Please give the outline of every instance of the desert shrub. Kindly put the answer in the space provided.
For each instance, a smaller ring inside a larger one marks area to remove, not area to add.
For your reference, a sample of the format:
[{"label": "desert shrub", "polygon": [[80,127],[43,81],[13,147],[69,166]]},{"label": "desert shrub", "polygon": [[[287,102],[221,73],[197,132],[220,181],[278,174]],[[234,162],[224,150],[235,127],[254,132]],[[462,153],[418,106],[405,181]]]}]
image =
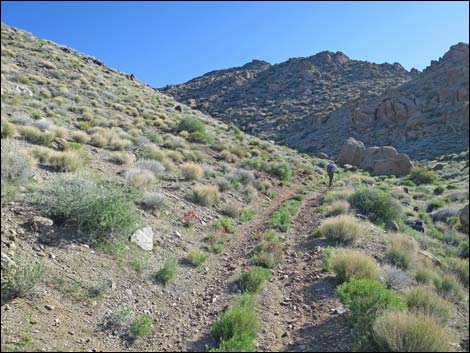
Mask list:
[{"label": "desert shrub", "polygon": [[355,240],[359,237],[361,231],[361,227],[359,223],[356,218],[351,216],[345,215],[342,215],[326,219],[321,225],[318,231],[323,236],[329,240],[334,241],[340,243],[346,243],[351,242]]},{"label": "desert shrub", "polygon": [[333,202],[332,202],[328,208],[327,215],[330,216],[336,216],[341,215],[347,213],[350,207],[350,203],[345,200],[338,200]]},{"label": "desert shrub", "polygon": [[295,200],[291,199],[283,202],[279,210],[274,213],[271,217],[268,223],[271,227],[278,229],[286,233],[291,222],[293,216],[298,212],[300,205],[300,201]]},{"label": "desert shrub", "polygon": [[445,192],[445,188],[441,185],[437,186],[433,191],[433,193],[436,195],[441,195]]},{"label": "desert shrub", "polygon": [[176,277],[176,261],[172,260],[170,260],[164,264],[156,274],[156,279],[165,285],[171,281]]},{"label": "desert shrub", "polygon": [[239,214],[239,220],[240,222],[244,222],[248,221],[252,219],[254,215],[254,211],[250,208],[244,207],[246,208],[241,208]]},{"label": "desert shrub", "polygon": [[192,133],[197,131],[201,133],[205,133],[205,125],[202,121],[197,118],[189,116],[183,118],[180,122],[177,127],[177,132],[183,131],[187,131],[191,133]]},{"label": "desert shrub", "polygon": [[374,259],[361,252],[347,249],[340,249],[333,253],[331,262],[332,268],[336,274],[337,282],[342,283],[348,281],[353,277],[361,279],[375,279],[379,278],[379,266]]},{"label": "desert shrub", "polygon": [[237,181],[244,185],[247,185],[253,183],[256,179],[253,173],[250,171],[242,169],[237,169],[227,176],[228,179],[231,180]]},{"label": "desert shrub", "polygon": [[164,194],[157,192],[145,192],[143,198],[142,203],[146,208],[153,209],[161,209],[165,205],[165,201],[166,199]]},{"label": "desert shrub", "polygon": [[156,146],[154,145],[146,145],[141,153],[141,157],[148,159],[156,160],[161,162],[164,159],[165,155],[163,151]]},{"label": "desert shrub", "polygon": [[271,274],[270,270],[262,267],[253,266],[248,269],[243,271],[240,275],[239,280],[240,287],[242,291],[247,293],[256,294],[261,289],[265,282],[271,278]]},{"label": "desert shrub", "polygon": [[76,224],[80,230],[91,236],[96,236],[100,237],[115,232],[125,235],[129,235],[137,229],[141,220],[134,202],[137,198],[137,193],[119,184],[104,181],[100,182],[81,176],[62,176],[50,180],[40,192],[35,199],[41,210],[47,215],[56,219],[61,219]]},{"label": "desert shrub", "polygon": [[419,268],[415,271],[414,276],[415,279],[418,284],[429,284],[433,283],[434,278],[435,274],[433,270],[426,268],[423,267]]},{"label": "desert shrub", "polygon": [[223,229],[227,232],[229,233],[233,233],[235,230],[235,229],[230,219],[226,217],[221,217],[213,224],[213,228],[218,229]]},{"label": "desert shrub", "polygon": [[237,299],[217,320],[213,325],[211,329],[211,334],[213,337],[221,342],[220,347],[222,348],[227,347],[231,348],[234,346],[241,352],[245,351],[249,352],[254,350],[254,341],[260,328],[260,325],[254,313],[255,297],[249,294],[244,294]]},{"label": "desert shrub", "polygon": [[400,215],[400,209],[398,204],[394,202],[390,195],[386,192],[377,188],[363,188],[354,192],[348,199],[352,207],[366,215],[373,214],[380,220],[384,222],[387,222],[398,219]]},{"label": "desert shrub", "polygon": [[71,134],[71,138],[74,142],[81,143],[88,143],[90,138],[89,137],[87,134],[81,131],[76,131]]},{"label": "desert shrub", "polygon": [[205,262],[208,257],[208,255],[198,250],[191,250],[187,255],[186,259],[190,264],[194,266],[198,266]]},{"label": "desert shrub", "polygon": [[426,212],[431,212],[435,210],[444,206],[446,204],[441,200],[434,200],[429,203],[426,208]]},{"label": "desert shrub", "polygon": [[464,258],[469,258],[469,252],[470,254],[469,247],[469,240],[463,240],[459,245],[460,254],[458,255]]},{"label": "desert shrub", "polygon": [[48,160],[48,164],[54,168],[60,171],[65,172],[72,172],[78,169],[82,166],[83,162],[79,153],[75,151],[54,151],[50,153]]},{"label": "desert shrub", "polygon": [[6,119],[2,118],[1,121],[1,138],[6,138],[11,137],[15,134],[16,130],[14,125],[8,122]]},{"label": "desert shrub", "polygon": [[131,159],[130,155],[128,153],[124,152],[112,152],[107,156],[107,160],[112,163],[119,165],[127,165],[130,163]]},{"label": "desert shrub", "polygon": [[135,165],[135,168],[144,169],[149,171],[153,173],[156,177],[160,177],[165,175],[166,169],[166,168],[163,163],[161,163],[158,161],[145,159],[141,159],[143,160],[139,160]]},{"label": "desert shrub", "polygon": [[410,311],[416,312],[420,312],[427,315],[431,315],[444,324],[446,323],[449,317],[449,303],[443,299],[428,287],[423,286],[419,286],[411,289],[407,291],[404,298],[407,305]]},{"label": "desert shrub", "polygon": [[458,300],[462,298],[464,294],[464,291],[461,284],[457,278],[452,274],[443,274],[440,276],[435,276],[433,280],[434,285],[440,294],[448,296]]},{"label": "desert shrub", "polygon": [[467,259],[454,258],[450,258],[448,261],[448,265],[450,270],[459,278],[460,282],[464,284],[467,288],[469,285],[469,263]]},{"label": "desert shrub", "polygon": [[223,205],[222,208],[222,213],[227,216],[233,218],[235,218],[239,217],[240,213],[241,204],[238,202],[236,201],[232,201],[234,202],[229,202]]},{"label": "desert shrub", "polygon": [[225,191],[230,190],[231,186],[230,181],[225,178],[219,177],[215,179],[215,181],[218,187],[221,192]]},{"label": "desert shrub", "polygon": [[410,179],[417,185],[426,184],[432,184],[436,182],[437,181],[437,177],[435,173],[425,167],[421,166],[414,166],[411,171],[410,175]]},{"label": "desert shrub", "polygon": [[157,179],[155,175],[150,170],[137,167],[134,167],[125,172],[125,176],[126,180],[132,185],[136,187],[141,188],[147,187],[155,183]]},{"label": "desert shrub", "polygon": [[203,174],[202,168],[198,165],[193,163],[186,163],[182,165],[181,169],[181,173],[185,180],[189,181],[198,180],[202,178]]},{"label": "desert shrub", "polygon": [[44,131],[48,130],[52,127],[52,123],[50,120],[43,118],[38,120],[33,121],[32,125],[42,131]]},{"label": "desert shrub", "polygon": [[404,270],[408,269],[410,265],[415,258],[416,250],[418,246],[417,242],[406,234],[402,233],[394,233],[389,236],[386,251],[386,256],[389,261],[396,266]]},{"label": "desert shrub", "polygon": [[42,132],[37,128],[33,126],[19,126],[17,129],[20,135],[26,139],[30,143],[42,145],[49,146],[55,138],[55,133],[47,131],[46,132]]},{"label": "desert shrub", "polygon": [[277,177],[282,181],[288,181],[292,176],[292,171],[290,167],[287,163],[280,163],[271,167],[270,171],[269,172],[273,175]]},{"label": "desert shrub", "polygon": [[96,147],[102,148],[105,147],[108,141],[107,140],[105,137],[99,134],[93,134],[88,142],[92,145]]},{"label": "desert shrub", "polygon": [[18,151],[17,147],[8,139],[6,139],[1,141],[1,174],[2,180],[6,179],[14,183],[24,183],[28,181],[34,174],[33,163],[30,158],[26,155],[26,152]]},{"label": "desert shrub", "polygon": [[261,266],[270,269],[274,268],[282,261],[283,257],[283,250],[276,233],[272,231],[267,231],[263,236],[264,240],[255,246],[253,252],[254,254],[251,260],[252,265]]},{"label": "desert shrub", "polygon": [[339,190],[331,190],[326,193],[324,197],[324,202],[329,204],[341,200],[346,201],[353,192],[353,190],[351,189],[341,189]]},{"label": "desert shrub", "polygon": [[352,278],[350,281],[343,284],[337,288],[337,293],[342,302],[349,308],[353,328],[354,344],[356,350],[363,351],[368,351],[372,342],[372,327],[377,317],[381,315],[384,311],[393,309],[398,310],[405,309],[405,305],[400,298],[391,291],[385,288],[380,282],[368,279],[360,279]]},{"label": "desert shrub", "polygon": [[204,186],[200,185],[202,186],[197,186],[193,189],[192,194],[192,198],[195,203],[208,207],[210,207],[220,202],[220,194],[216,186]]},{"label": "desert shrub", "polygon": [[178,163],[182,162],[184,158],[184,157],[181,152],[174,150],[168,150],[166,153],[166,157],[170,158],[173,162]]},{"label": "desert shrub", "polygon": [[41,263],[32,261],[23,257],[16,257],[14,264],[6,265],[2,255],[1,293],[2,301],[17,297],[23,297],[41,281],[44,275],[44,268]]},{"label": "desert shrub", "polygon": [[142,315],[137,318],[131,325],[129,329],[129,334],[134,337],[144,337],[146,336],[150,333],[152,321],[150,317],[147,315]]},{"label": "desert shrub", "polygon": [[410,313],[395,311],[391,311],[378,318],[373,325],[373,334],[374,340],[380,351],[385,352],[446,352],[450,350],[449,343],[451,337],[433,318],[423,314]]}]

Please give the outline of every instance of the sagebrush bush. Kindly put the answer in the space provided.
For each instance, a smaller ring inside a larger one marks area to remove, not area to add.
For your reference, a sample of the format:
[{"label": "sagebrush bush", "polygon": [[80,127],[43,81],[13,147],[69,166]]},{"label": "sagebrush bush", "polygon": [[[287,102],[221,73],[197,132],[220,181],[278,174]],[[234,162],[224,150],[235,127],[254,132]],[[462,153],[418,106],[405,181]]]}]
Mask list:
[{"label": "sagebrush bush", "polygon": [[318,231],[323,236],[329,240],[334,241],[340,243],[347,243],[352,242],[357,239],[360,235],[361,231],[361,227],[359,223],[356,218],[351,216],[345,215],[342,215],[326,219],[321,225]]},{"label": "sagebrush bush", "polygon": [[192,194],[192,198],[195,203],[208,207],[212,206],[219,203],[220,199],[220,194],[217,187],[209,185],[210,186],[204,186],[200,185],[202,186],[197,186],[193,189]]},{"label": "sagebrush bush", "polygon": [[126,180],[132,185],[139,188],[143,188],[147,187],[156,183],[157,179],[154,173],[147,169],[143,169],[138,167],[134,167],[126,171],[125,176]]},{"label": "sagebrush bush", "polygon": [[9,139],[5,139],[1,141],[1,175],[2,179],[6,179],[14,183],[25,183],[34,175],[33,162],[26,154],[24,151],[19,151],[16,145]]},{"label": "sagebrush bush", "polygon": [[286,163],[280,163],[271,167],[270,172],[273,175],[277,177],[282,181],[288,181],[292,176],[292,171],[290,166]]},{"label": "sagebrush bush", "polygon": [[373,325],[373,334],[374,340],[380,351],[387,352],[448,352],[450,349],[449,343],[452,339],[447,331],[438,324],[432,317],[422,314],[409,313],[397,311],[391,311],[378,318]]},{"label": "sagebrush bush", "polygon": [[80,230],[90,237],[100,238],[114,232],[124,235],[129,235],[138,228],[141,219],[135,204],[138,194],[122,185],[109,182],[98,182],[82,176],[61,176],[50,180],[35,198],[35,202],[39,205],[41,210],[48,216],[76,224]]},{"label": "sagebrush bush", "polygon": [[75,171],[81,167],[83,163],[81,156],[78,152],[70,150],[68,151],[55,151],[51,152],[48,158],[48,164],[54,168],[60,171],[65,172],[71,172]]},{"label": "sagebrush bush", "polygon": [[221,342],[220,346],[221,348],[226,347],[232,348],[235,346],[241,352],[245,351],[249,352],[254,350],[254,341],[260,328],[260,324],[256,317],[254,312],[255,298],[253,295],[245,294],[236,299],[235,303],[230,306],[217,320],[213,325],[211,329],[211,335],[217,340]]},{"label": "sagebrush bush", "polygon": [[353,208],[354,208],[366,215],[373,214],[380,220],[384,222],[388,222],[399,218],[401,212],[398,203],[394,202],[390,194],[377,188],[364,188],[356,191],[349,196],[348,200]]},{"label": "sagebrush bush", "polygon": [[165,175],[166,169],[166,168],[163,163],[159,162],[160,161],[143,159],[136,162],[135,166],[136,168],[143,169],[147,170],[151,172],[157,177],[161,177]]},{"label": "sagebrush bush", "polygon": [[349,280],[353,277],[360,279],[379,279],[379,266],[374,259],[363,253],[355,250],[343,249],[339,249],[333,253],[331,261],[333,271],[336,273],[336,278],[340,284]]},{"label": "sagebrush bush", "polygon": [[405,270],[408,269],[415,258],[418,245],[416,241],[412,238],[406,234],[402,233],[392,233],[388,238],[388,242],[386,250],[386,256],[389,261],[393,264]]},{"label": "sagebrush bush", "polygon": [[181,173],[184,179],[188,181],[198,180],[202,178],[203,174],[203,170],[202,169],[198,164],[190,163],[186,163],[181,166]]},{"label": "sagebrush bush", "polygon": [[401,291],[409,287],[412,283],[411,279],[408,274],[404,271],[394,266],[389,265],[385,263],[380,270],[381,274],[380,281],[386,285],[387,289],[391,289],[397,291]]},{"label": "sagebrush bush", "polygon": [[450,306],[448,302],[443,299],[438,295],[430,288],[426,286],[418,286],[408,290],[405,294],[405,300],[409,310],[415,312],[419,312],[435,317],[436,319],[444,324],[447,323],[449,316],[449,310]]},{"label": "sagebrush bush", "polygon": [[198,250],[191,250],[187,255],[186,259],[190,264],[194,266],[198,266],[205,262],[207,260],[208,256],[208,255]]},{"label": "sagebrush bush", "polygon": [[410,179],[417,185],[426,184],[432,184],[436,182],[437,178],[436,174],[432,171],[423,166],[414,166],[411,171],[410,175]]},{"label": "sagebrush bush", "polygon": [[145,192],[143,198],[142,203],[146,208],[153,209],[161,209],[165,205],[166,199],[165,195],[161,193],[157,192]]},{"label": "sagebrush bush", "polygon": [[248,269],[244,270],[240,275],[239,280],[240,287],[244,293],[245,292],[255,294],[261,289],[265,282],[271,278],[271,274],[270,270],[262,267],[253,266]]},{"label": "sagebrush bush", "polygon": [[387,310],[404,310],[406,306],[400,298],[391,291],[385,288],[380,282],[367,279],[359,279],[353,278],[349,281],[336,288],[340,300],[349,308],[353,328],[354,348],[359,351],[370,351],[372,340],[372,327],[377,317]]}]

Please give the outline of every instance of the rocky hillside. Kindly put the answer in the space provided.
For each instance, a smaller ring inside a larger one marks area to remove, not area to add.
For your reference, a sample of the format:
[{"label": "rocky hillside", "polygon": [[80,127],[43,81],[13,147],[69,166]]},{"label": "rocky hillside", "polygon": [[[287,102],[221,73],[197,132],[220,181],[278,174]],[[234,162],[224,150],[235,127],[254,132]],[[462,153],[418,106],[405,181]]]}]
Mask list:
[{"label": "rocky hillside", "polygon": [[398,64],[375,64],[350,59],[342,53],[322,52],[309,58],[298,58],[276,65],[256,61],[239,68],[211,72],[181,85],[165,87],[162,91],[170,94],[177,99],[190,104],[224,121],[236,124],[245,131],[265,136],[297,149],[315,154],[321,152],[336,155],[344,141],[351,135],[369,145],[394,145],[401,152],[410,154],[412,158],[421,159],[464,149],[468,144],[468,92],[469,78],[468,44],[459,43],[451,48],[439,61],[433,61],[421,74],[416,70],[408,72]]},{"label": "rocky hillside", "polygon": [[294,124],[283,138],[286,144],[314,153],[318,151],[336,154],[341,146],[336,143],[352,136],[370,145],[393,145],[401,152],[409,154],[414,159],[430,158],[443,154],[463,150],[468,147],[469,119],[469,45],[460,43],[455,45],[438,61],[434,61],[417,77],[395,88],[389,88],[379,95],[366,96],[349,102],[320,121],[315,119],[305,119],[298,124]]},{"label": "rocky hillside", "polygon": [[263,61],[255,60],[241,67],[214,71],[180,85],[165,86],[161,91],[172,96],[176,99],[211,115],[228,123],[233,123],[245,131],[278,140],[283,140],[286,129],[297,121],[311,120],[320,122],[330,113],[340,107],[349,100],[373,94],[379,94],[386,88],[396,86],[410,79],[417,71],[409,73],[400,64],[377,64],[350,59],[344,53],[324,51],[307,58],[293,58],[279,64],[273,65]]}]

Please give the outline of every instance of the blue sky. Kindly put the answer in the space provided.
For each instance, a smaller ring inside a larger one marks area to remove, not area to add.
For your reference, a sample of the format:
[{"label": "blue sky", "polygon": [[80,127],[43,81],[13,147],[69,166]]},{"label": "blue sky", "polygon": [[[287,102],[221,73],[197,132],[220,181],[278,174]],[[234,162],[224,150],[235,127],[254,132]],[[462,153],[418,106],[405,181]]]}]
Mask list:
[{"label": "blue sky", "polygon": [[26,30],[39,37],[51,40],[102,60],[109,66],[124,72],[132,73],[139,79],[155,87],[184,82],[209,71],[242,65],[254,59],[261,59],[275,64],[293,57],[309,56],[323,50],[342,51],[351,58],[376,62],[398,62],[408,69],[415,67],[421,70],[446,52],[450,46],[460,41],[469,42],[469,6],[467,1],[457,2],[141,2],[137,1],[119,2],[17,2],[1,1],[1,17],[3,23]]}]

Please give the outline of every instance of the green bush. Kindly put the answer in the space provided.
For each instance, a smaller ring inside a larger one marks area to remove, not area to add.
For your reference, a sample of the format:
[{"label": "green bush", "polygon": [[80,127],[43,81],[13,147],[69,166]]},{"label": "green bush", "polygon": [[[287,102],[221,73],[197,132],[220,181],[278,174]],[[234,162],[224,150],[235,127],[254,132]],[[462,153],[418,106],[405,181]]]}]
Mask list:
[{"label": "green bush", "polygon": [[424,286],[419,286],[411,289],[406,292],[405,296],[405,300],[408,307],[410,311],[424,313],[422,314],[431,315],[444,324],[446,324],[449,317],[449,303],[443,299],[429,288]]},{"label": "green bush", "polygon": [[16,129],[18,129],[19,134],[25,138],[30,143],[42,145],[49,146],[55,138],[55,133],[47,131],[42,132],[37,128],[33,126],[20,126]]},{"label": "green bush", "polygon": [[283,257],[283,250],[280,244],[276,233],[272,231],[269,231],[264,234],[264,240],[255,246],[254,250],[254,254],[250,261],[254,265],[261,266],[270,269],[274,268],[282,261]]},{"label": "green bush", "polygon": [[442,274],[444,275],[434,277],[433,281],[436,288],[440,294],[452,297],[458,300],[463,299],[464,292],[462,286],[456,277],[452,274]]},{"label": "green bush", "polygon": [[334,241],[340,243],[347,243],[352,242],[358,238],[361,232],[361,228],[359,223],[356,218],[351,216],[345,215],[341,215],[335,217],[326,219],[321,225],[318,230],[320,234],[329,240]]},{"label": "green bush", "polygon": [[230,218],[225,217],[221,217],[213,224],[213,228],[217,229],[219,228],[223,228],[226,232],[231,233],[232,233],[236,230],[235,229],[231,222]]},{"label": "green bush", "polygon": [[291,222],[291,218],[298,212],[300,205],[300,201],[291,199],[283,202],[280,209],[272,215],[269,221],[269,225],[286,233]]},{"label": "green bush", "polygon": [[18,297],[23,297],[41,281],[45,272],[43,265],[40,263],[34,262],[22,257],[15,258],[15,265],[11,264],[12,265],[5,264],[2,256],[1,292],[2,302],[11,298]]},{"label": "green bush", "polygon": [[100,237],[115,232],[126,236],[132,234],[139,226],[141,219],[135,203],[139,196],[134,190],[119,184],[105,181],[99,182],[80,176],[62,176],[51,180],[36,197],[35,201],[45,214],[56,219],[62,219],[77,225],[80,230],[91,236],[96,236]]},{"label": "green bush", "polygon": [[462,282],[467,288],[469,285],[469,263],[468,259],[452,258],[451,257],[448,261],[448,265],[450,270],[459,278],[460,282]]},{"label": "green bush", "polygon": [[142,315],[137,318],[131,325],[129,329],[129,334],[134,337],[143,337],[147,336],[150,332],[152,322],[149,316],[147,315]]},{"label": "green bush", "polygon": [[436,182],[437,178],[436,174],[432,171],[423,166],[417,166],[413,167],[410,174],[410,178],[416,185],[427,184],[432,184]]},{"label": "green bush", "polygon": [[156,275],[156,279],[165,285],[171,281],[176,277],[176,261],[172,260],[170,260],[164,264],[162,268],[158,271]]},{"label": "green bush", "polygon": [[374,259],[359,251],[347,249],[340,249],[333,252],[331,260],[331,266],[336,275],[338,283],[342,283],[347,281],[354,277],[361,279],[378,279],[379,275],[379,266]]},{"label": "green bush", "polygon": [[282,181],[288,181],[292,176],[292,171],[290,167],[287,163],[280,163],[271,167],[270,171],[270,175],[271,174],[277,177]]},{"label": "green bush", "polygon": [[391,291],[386,289],[384,285],[377,281],[366,279],[360,279],[352,278],[350,281],[343,284],[337,288],[338,295],[342,302],[349,308],[354,334],[354,345],[357,350],[366,351],[370,348],[372,341],[372,326],[377,317],[385,311],[390,309],[401,310],[406,307],[402,300]]},{"label": "green bush", "polygon": [[450,351],[449,343],[452,339],[446,330],[441,327],[433,318],[424,314],[420,314],[391,311],[378,318],[373,325],[373,333],[374,339],[379,351],[386,352],[446,352]]},{"label": "green bush", "polygon": [[2,118],[1,121],[1,138],[6,138],[11,137],[15,134],[16,130],[14,125],[10,123],[5,119]]},{"label": "green bush", "polygon": [[189,116],[187,116],[181,120],[177,127],[177,132],[186,131],[190,133],[196,132],[205,133],[205,125],[202,121],[197,118]]},{"label": "green bush", "polygon": [[265,268],[261,267],[254,266],[244,271],[240,275],[239,280],[240,286],[243,291],[248,293],[255,294],[261,289],[265,281],[269,280],[271,278],[271,274],[270,270]]},{"label": "green bush", "polygon": [[239,220],[240,222],[244,222],[248,221],[252,219],[254,215],[254,211],[250,208],[249,208],[245,207],[247,208],[242,208],[240,209]]},{"label": "green bush", "polygon": [[255,297],[249,294],[245,294],[236,299],[234,304],[229,307],[217,320],[213,325],[211,331],[211,335],[216,339],[221,341],[220,348],[226,347],[230,348],[234,347],[243,351],[249,352],[254,350],[254,341],[260,328],[260,325],[254,313]]},{"label": "green bush", "polygon": [[352,207],[366,215],[373,214],[380,220],[384,222],[388,222],[399,218],[401,212],[398,204],[394,202],[390,195],[386,192],[377,188],[363,188],[354,192],[348,199]]},{"label": "green bush", "polygon": [[428,204],[426,208],[426,212],[431,212],[435,210],[444,206],[445,206],[445,203],[441,200],[434,200]]},{"label": "green bush", "polygon": [[440,195],[444,193],[445,189],[443,186],[440,185],[436,187],[433,192],[434,192],[435,195]]},{"label": "green bush", "polygon": [[418,284],[430,284],[433,282],[435,275],[434,271],[430,269],[424,268],[420,268],[415,271],[414,277]]},{"label": "green bush", "polygon": [[194,266],[198,266],[205,262],[207,260],[208,256],[208,255],[203,253],[198,250],[191,250],[188,254],[186,258],[186,259],[190,264]]}]

